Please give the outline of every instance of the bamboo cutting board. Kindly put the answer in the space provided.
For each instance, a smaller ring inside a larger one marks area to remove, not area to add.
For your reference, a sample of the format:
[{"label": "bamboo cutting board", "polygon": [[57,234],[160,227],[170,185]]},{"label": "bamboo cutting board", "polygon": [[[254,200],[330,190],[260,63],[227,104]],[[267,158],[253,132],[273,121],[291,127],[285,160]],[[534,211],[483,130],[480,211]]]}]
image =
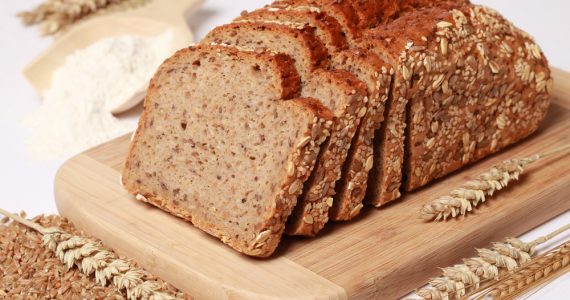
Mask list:
[{"label": "bamboo cutting board", "polygon": [[69,218],[76,226],[102,239],[108,246],[137,260],[145,268],[199,299],[267,299],[271,298],[340,299],[388,299],[405,295],[439,272],[437,268],[456,263],[463,257],[473,256],[475,247],[484,247],[507,236],[516,236],[570,209],[570,155],[553,157],[531,166],[519,182],[498,193],[474,213],[463,219],[436,223],[424,223],[417,218],[417,213],[422,204],[449,191],[503,159],[527,156],[570,143],[570,74],[554,70],[555,84],[552,106],[546,120],[538,132],[528,139],[498,154],[450,176],[417,192],[406,195],[398,202],[381,209],[367,208],[354,222],[330,224],[319,237],[314,239],[285,237],[274,257],[266,260],[254,259],[241,255],[189,224],[160,210],[137,201],[123,190],[119,181],[119,175],[129,143],[129,137],[125,136],[78,155],[63,165],[56,177],[55,189],[58,208],[62,215]]}]

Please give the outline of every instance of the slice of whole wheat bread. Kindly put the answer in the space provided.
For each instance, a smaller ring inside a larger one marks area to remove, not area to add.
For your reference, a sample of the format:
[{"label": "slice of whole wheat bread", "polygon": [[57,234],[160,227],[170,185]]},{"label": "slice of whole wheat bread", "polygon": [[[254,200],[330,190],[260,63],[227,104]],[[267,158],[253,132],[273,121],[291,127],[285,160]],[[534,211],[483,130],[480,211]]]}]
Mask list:
[{"label": "slice of whole wheat bread", "polygon": [[333,115],[315,99],[281,100],[299,96],[300,79],[292,60],[286,55],[267,52],[248,52],[231,47],[202,45],[181,50],[163,63],[151,81],[144,104],[144,109],[122,173],[122,181],[127,190],[139,199],[188,220],[201,229],[216,237],[233,248],[248,255],[266,257],[272,254],[278,245],[287,220],[315,163],[321,144],[329,134]]},{"label": "slice of whole wheat bread", "polygon": [[375,153],[373,145],[375,135],[384,120],[384,109],[389,97],[392,78],[394,71],[390,65],[381,60],[378,56],[371,52],[360,48],[353,48],[337,53],[331,63],[332,67],[348,71],[356,75],[359,79],[367,84],[368,94],[367,113],[363,118],[351,146],[349,153],[342,170],[342,179],[336,185],[336,193],[334,197],[334,205],[330,212],[330,218],[334,221],[349,220],[358,215],[363,206],[362,202],[366,194],[368,181],[368,174],[374,166],[374,157],[380,157],[382,153]]},{"label": "slice of whole wheat bread", "polygon": [[342,167],[350,149],[354,135],[359,127],[361,120],[366,113],[366,104],[367,92],[366,85],[350,72],[337,70],[331,71],[317,70],[302,89],[302,96],[320,99],[324,105],[331,109],[335,119],[331,135],[323,145],[313,173],[305,185],[303,192],[299,198],[298,203],[286,226],[286,233],[292,235],[314,236],[323,229],[329,218],[329,211],[333,204],[333,197],[336,183],[341,177]]},{"label": "slice of whole wheat bread", "polygon": [[[336,180],[340,179],[340,172],[355,133],[366,110],[364,99],[367,95],[366,86],[353,75],[347,72],[338,72],[314,69],[315,64],[308,58],[308,49],[303,48],[305,44],[323,44],[319,41],[308,43],[297,38],[301,35],[305,38],[310,38],[305,26],[298,26],[286,21],[279,24],[260,21],[256,23],[239,23],[221,26],[208,34],[203,43],[215,42],[251,48],[265,48],[285,53],[295,59],[297,67],[301,70],[303,81],[302,96],[315,98],[321,100],[324,105],[330,109],[335,117],[335,124],[331,134],[331,141],[326,142],[316,166],[315,174],[305,185],[303,194],[286,230],[287,234],[304,235],[316,235],[328,220],[328,210],[332,202]],[[317,39],[313,34],[312,39]]]}]

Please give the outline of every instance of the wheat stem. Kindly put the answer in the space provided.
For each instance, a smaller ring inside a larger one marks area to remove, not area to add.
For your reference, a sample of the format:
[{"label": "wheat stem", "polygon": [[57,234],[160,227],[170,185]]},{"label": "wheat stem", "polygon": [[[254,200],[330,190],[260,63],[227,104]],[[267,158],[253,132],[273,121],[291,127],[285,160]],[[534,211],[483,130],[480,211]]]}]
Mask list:
[{"label": "wheat stem", "polygon": [[443,273],[441,277],[434,278],[429,281],[430,287],[421,289],[417,293],[421,298],[436,300],[462,297],[470,291],[477,290],[482,283],[499,280],[505,274],[510,274],[533,262],[531,257],[535,252],[537,246],[550,240],[566,231],[570,230],[570,224],[567,224],[547,235],[538,238],[528,243],[526,243],[516,238],[509,238],[503,243],[494,243],[492,249],[477,249],[478,256],[470,258],[464,259],[463,263],[442,269]]},{"label": "wheat stem", "polygon": [[534,287],[554,279],[570,270],[570,240],[545,254],[535,258],[527,264],[513,272],[506,273],[497,280],[481,289],[470,294],[470,296],[476,296],[475,299],[484,299],[490,296],[494,298],[511,299]]},{"label": "wheat stem", "polygon": [[508,186],[511,181],[518,180],[520,176],[528,165],[536,162],[545,157],[561,153],[570,150],[570,144],[568,144],[543,153],[520,159],[512,159],[506,160],[496,165],[486,172],[480,175],[475,179],[467,182],[457,189],[452,190],[448,195],[442,196],[422,206],[419,212],[419,217],[427,221],[438,221],[465,215],[470,212],[481,202],[485,202],[487,197],[493,196],[494,193]]},{"label": "wheat stem", "polygon": [[44,246],[54,252],[61,262],[69,269],[75,266],[83,273],[87,275],[95,275],[95,281],[103,286],[112,284],[117,291],[125,295],[127,299],[176,299],[176,297],[161,291],[161,285],[155,281],[143,280],[149,274],[144,270],[134,266],[126,260],[117,257],[116,254],[101,247],[99,243],[90,239],[72,235],[57,227],[52,227],[46,228],[38,224],[0,208],[0,214],[12,219],[19,223],[37,231],[43,235],[42,239]]}]

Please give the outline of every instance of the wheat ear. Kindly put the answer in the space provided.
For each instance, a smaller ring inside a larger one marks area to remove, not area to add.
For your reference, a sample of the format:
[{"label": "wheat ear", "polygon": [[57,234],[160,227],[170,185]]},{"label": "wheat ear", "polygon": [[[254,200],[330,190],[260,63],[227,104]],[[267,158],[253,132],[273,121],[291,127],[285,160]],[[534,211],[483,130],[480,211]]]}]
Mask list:
[{"label": "wheat ear", "polygon": [[559,153],[570,149],[570,145],[566,145],[547,152],[520,159],[512,159],[506,160],[493,167],[488,171],[480,175],[475,179],[467,182],[457,189],[453,190],[447,195],[438,198],[423,206],[419,212],[419,217],[427,221],[437,221],[462,216],[471,211],[479,204],[486,201],[486,196],[491,196],[496,192],[506,187],[511,181],[520,179],[518,178],[524,171],[527,166],[545,157]]},{"label": "wheat ear", "polygon": [[104,286],[111,284],[115,287],[117,291],[123,294],[129,299],[144,299],[165,300],[175,299],[177,298],[167,293],[161,292],[161,285],[154,281],[145,281],[143,279],[147,273],[142,269],[133,266],[127,261],[117,257],[114,253],[103,248],[96,242],[90,239],[72,235],[56,227],[45,228],[39,224],[29,221],[17,215],[8,212],[0,208],[0,214],[1,214],[19,223],[35,230],[43,235],[42,240],[44,246],[54,252],[56,255],[66,266],[69,269],[75,266],[83,273],[87,275],[94,275],[96,282]]},{"label": "wheat ear", "polygon": [[475,299],[485,299],[489,297],[504,299],[512,299],[533,288],[541,285],[554,279],[570,270],[570,240],[543,255],[535,258],[527,264],[514,272],[507,273],[499,278],[499,280],[474,293]]},{"label": "wheat ear", "polygon": [[451,267],[442,268],[442,276],[429,280],[430,287],[424,288],[417,291],[417,295],[425,299],[438,300],[463,297],[469,292],[478,289],[483,281],[498,280],[501,274],[514,271],[527,264],[531,261],[531,257],[535,252],[537,246],[550,240],[560,234],[570,229],[570,224],[568,224],[545,236],[540,237],[528,243],[526,243],[516,238],[507,238],[505,242],[501,243],[494,243],[492,249],[477,249],[478,256],[470,258],[464,259],[462,264],[458,264]]},{"label": "wheat ear", "polygon": [[56,34],[81,20],[94,15],[125,9],[137,7],[145,4],[152,0],[46,0],[46,1],[30,11],[21,12],[17,14],[25,25],[29,25],[40,24],[40,30],[43,35],[49,35]]}]

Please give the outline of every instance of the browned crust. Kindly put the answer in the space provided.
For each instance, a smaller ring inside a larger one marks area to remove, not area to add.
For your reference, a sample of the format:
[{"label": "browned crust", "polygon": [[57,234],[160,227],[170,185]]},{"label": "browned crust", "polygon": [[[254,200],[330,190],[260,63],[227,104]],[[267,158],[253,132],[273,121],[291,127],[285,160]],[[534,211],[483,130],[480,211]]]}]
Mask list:
[{"label": "browned crust", "polygon": [[[368,40],[375,40],[376,44],[372,48],[385,53],[398,67],[394,90],[394,98],[403,97],[409,101],[408,128],[406,132],[406,158],[404,168],[407,180],[405,184],[406,190],[413,190],[522,139],[535,131],[542,120],[548,107],[548,97],[551,80],[547,62],[540,50],[528,35],[516,28],[497,14],[483,7],[468,5],[460,7],[449,6],[420,9],[405,15],[375,32]],[[467,28],[460,39],[444,31]],[[477,16],[478,22],[491,21],[488,25],[473,24],[471,15]],[[468,73],[478,74],[476,78],[465,77],[467,67],[476,70]],[[386,202],[374,197],[371,202],[377,206]],[[476,42],[469,39],[479,33],[485,33]],[[412,65],[409,58],[415,56],[414,60],[423,62]],[[483,51],[477,48],[476,43],[481,43]],[[467,27],[458,26],[458,20]],[[403,76],[404,67],[408,76]],[[498,28],[510,33],[502,33]],[[527,72],[525,66],[531,66]]]},{"label": "browned crust", "polygon": [[[152,106],[149,106],[149,97],[161,87],[156,81],[172,68],[172,64],[176,63],[192,51],[218,52],[241,59],[248,59],[264,61],[271,67],[277,71],[280,76],[285,76],[284,81],[291,77],[296,77],[291,72],[290,61],[286,56],[265,51],[241,51],[232,47],[213,45],[199,45],[180,50],[162,64],[150,83],[145,102],[145,108],[139,121],[139,125],[134,135],[123,170],[122,183],[130,194],[137,194],[137,199],[154,205],[177,216],[192,222],[197,227],[217,237],[236,250],[251,256],[266,257],[272,255],[278,244],[287,218],[295,204],[298,196],[302,191],[302,183],[309,177],[322,143],[330,133],[330,125],[332,118],[332,113],[317,101],[313,99],[297,99],[284,102],[284,105],[292,104],[301,107],[308,115],[309,125],[305,132],[307,140],[303,139],[297,143],[289,159],[297,171],[287,177],[281,185],[281,191],[276,196],[275,207],[272,208],[271,217],[264,222],[262,228],[247,248],[243,248],[243,243],[226,237],[225,232],[210,225],[207,220],[193,219],[189,212],[164,198],[141,190],[139,186],[129,180],[129,170],[131,166],[131,161],[144,128],[145,123]],[[284,82],[283,87],[284,94],[290,94],[293,92],[285,92],[288,85]],[[262,234],[269,229],[270,234]]]},{"label": "browned crust", "polygon": [[358,16],[349,0],[282,0],[273,2],[270,6],[273,7],[285,7],[289,6],[298,7],[315,7],[326,13],[337,20],[341,26],[344,34],[348,40],[349,44],[358,39],[361,33]]},{"label": "browned crust", "polygon": [[308,10],[300,10],[289,7],[278,8],[267,7],[250,12],[242,12],[241,16],[235,19],[236,21],[245,20],[255,21],[272,20],[285,20],[293,22],[297,21],[316,28],[317,33],[324,36],[323,42],[328,48],[329,54],[339,51],[348,47],[348,44],[345,36],[343,35],[341,26],[335,19],[325,13]]},{"label": "browned crust", "polygon": [[388,19],[394,15],[398,13],[398,1],[394,0],[384,0],[380,1],[376,0],[354,0],[350,2],[359,18],[359,27],[363,29],[368,28],[374,27]]},{"label": "browned crust", "polygon": [[[549,93],[550,71],[545,57],[531,37],[514,26],[497,13],[484,7],[467,5],[450,11],[446,17],[433,20],[432,35],[429,39],[428,44],[441,50],[443,46],[436,36],[447,41],[448,55],[441,55],[442,51],[438,51],[439,60],[465,60],[468,64],[473,56],[478,63],[472,67],[478,76],[473,80],[463,72],[458,75],[457,84],[452,84],[453,79],[444,71],[443,84],[433,90],[433,95],[441,94],[455,96],[453,100],[432,103],[419,101],[426,95],[416,89],[410,90],[410,118],[408,136],[407,152],[409,159],[405,166],[406,178],[405,189],[409,191],[425,185],[462,167],[498,151],[526,137],[535,131],[545,116],[549,105]],[[450,126],[441,126],[436,133],[426,129],[430,126],[425,120],[431,117],[434,110],[427,105],[442,105],[446,117],[438,122]],[[467,27],[473,29],[473,34],[458,38],[454,30]],[[457,114],[453,108],[456,104],[460,107],[467,107],[468,111]],[[444,28],[436,25],[443,19],[454,25]],[[451,148],[449,144],[449,139],[456,140],[456,145]],[[483,45],[483,54],[477,49],[476,45]],[[530,70],[528,78],[524,73],[527,65]],[[420,110],[424,105],[426,113],[420,115]],[[472,51],[466,50],[471,45]],[[507,43],[509,50],[504,49]],[[458,53],[456,49],[466,53]],[[417,82],[414,86],[422,86]],[[465,22],[465,26],[458,22]]]},{"label": "browned crust", "polygon": [[354,139],[343,168],[341,180],[336,185],[336,194],[334,198],[334,205],[329,214],[331,219],[337,221],[346,221],[358,216],[362,207],[362,202],[368,188],[368,175],[373,166],[374,156],[380,154],[374,152],[373,143],[375,133],[380,127],[384,118],[384,110],[389,94],[393,71],[392,66],[384,62],[376,55],[364,49],[354,48],[339,53],[333,61],[333,66],[348,71],[352,71],[357,67],[374,74],[371,80],[375,82],[369,89],[367,112],[362,120]]},{"label": "browned crust", "polygon": [[292,235],[314,236],[327,224],[329,210],[332,206],[332,199],[336,182],[340,179],[342,166],[345,160],[354,135],[364,114],[361,110],[366,109],[364,99],[367,94],[367,87],[351,73],[339,70],[325,71],[318,72],[323,76],[333,81],[338,88],[343,89],[346,95],[353,95],[348,105],[341,113],[337,113],[330,138],[323,145],[315,169],[306,183],[302,194],[295,209],[286,226],[286,233]]},{"label": "browned crust", "polygon": [[306,130],[304,136],[311,139],[307,142],[298,142],[288,160],[294,168],[293,174],[289,173],[288,176],[281,185],[280,191],[277,196],[276,205],[269,215],[273,218],[266,220],[257,236],[261,235],[264,230],[271,230],[272,234],[261,244],[255,241],[250,246],[244,253],[250,255],[260,257],[268,257],[274,252],[278,245],[285,227],[284,225],[297,203],[297,199],[301,193],[303,184],[309,177],[315,165],[316,160],[322,144],[329,135],[331,126],[332,113],[317,100],[308,98],[293,99],[289,102],[302,108],[309,115],[308,118],[313,120]]},{"label": "browned crust", "polygon": [[[216,43],[223,44],[224,42],[221,37],[227,32],[243,30],[244,31],[271,31],[283,35],[288,35],[293,37],[298,40],[300,44],[304,45],[309,54],[310,62],[310,69],[314,70],[318,68],[326,68],[328,65],[328,52],[322,43],[315,37],[314,32],[315,29],[309,26],[304,26],[300,28],[295,28],[285,25],[271,23],[255,22],[242,22],[238,23],[232,23],[219,26],[210,31],[206,37],[202,40],[202,44]],[[278,49],[270,49],[276,51]]]}]

